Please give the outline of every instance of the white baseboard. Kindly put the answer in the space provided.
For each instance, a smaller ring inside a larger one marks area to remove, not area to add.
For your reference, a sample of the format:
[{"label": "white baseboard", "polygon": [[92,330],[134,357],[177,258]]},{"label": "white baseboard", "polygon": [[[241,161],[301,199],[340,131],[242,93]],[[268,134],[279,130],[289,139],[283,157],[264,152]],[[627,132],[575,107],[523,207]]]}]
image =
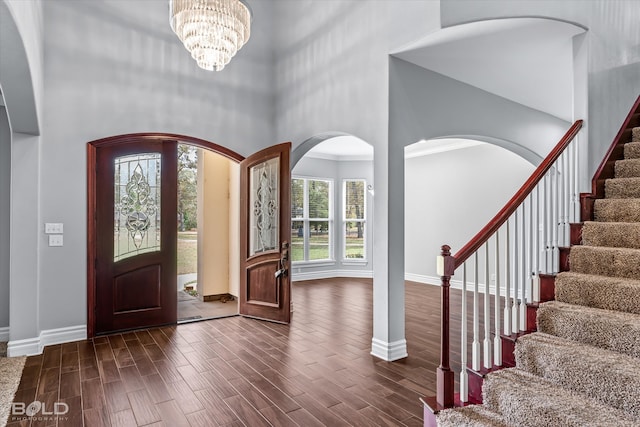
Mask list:
[{"label": "white baseboard", "polygon": [[5,342],[9,341],[9,334],[10,328],[8,327],[0,327],[0,342]]},{"label": "white baseboard", "polygon": [[[436,276],[421,275],[417,274],[409,273],[405,273],[405,280],[415,282],[431,285],[440,286],[441,284],[441,278]],[[450,288],[462,290],[462,281],[460,280],[450,279]],[[483,282],[478,285],[479,289],[479,293],[485,293],[485,283]],[[467,281],[467,290],[472,291],[475,284],[471,281]],[[490,283],[489,289],[489,293],[495,295],[495,285]],[[503,284],[500,288],[501,295],[505,295],[506,289]]]},{"label": "white baseboard", "polygon": [[311,272],[297,273],[292,273],[291,280],[294,282],[308,280],[313,280],[339,277],[354,278],[373,278],[373,271],[369,270],[345,270],[341,269],[339,270],[327,270]]},{"label": "white baseboard", "polygon": [[45,346],[53,345],[82,340],[87,339],[87,332],[86,325],[75,326],[48,330],[41,331],[39,337],[20,340],[9,341],[7,350],[8,356],[12,357],[26,355],[34,355],[41,354]]},{"label": "white baseboard", "polygon": [[389,343],[372,337],[372,345],[371,354],[374,356],[386,361],[393,361],[408,357],[406,342],[406,340],[404,339]]}]

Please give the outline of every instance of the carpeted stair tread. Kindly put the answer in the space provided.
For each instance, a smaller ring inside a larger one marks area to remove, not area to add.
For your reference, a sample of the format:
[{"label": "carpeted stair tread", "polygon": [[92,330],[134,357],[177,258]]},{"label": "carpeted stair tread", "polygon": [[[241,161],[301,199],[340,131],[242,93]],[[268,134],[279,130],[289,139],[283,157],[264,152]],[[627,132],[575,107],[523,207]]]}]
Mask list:
[{"label": "carpeted stair tread", "polygon": [[594,217],[595,221],[604,222],[640,222],[640,198],[634,199],[599,199],[595,200],[594,209]]},{"label": "carpeted stair tread", "polygon": [[633,159],[628,159],[616,161],[615,166],[615,178],[621,178],[640,177],[640,159],[635,158]]},{"label": "carpeted stair tread", "polygon": [[469,406],[449,409],[441,411],[437,414],[437,425],[441,427],[456,427],[460,426],[477,427],[510,427],[501,415],[488,409],[482,405],[471,405]]},{"label": "carpeted stair tread", "polygon": [[516,368],[510,368],[491,373],[485,377],[483,388],[483,398],[484,406],[491,410],[500,414],[510,426],[533,426],[537,427],[562,426],[572,427],[595,426],[638,426],[638,421],[631,416],[623,412],[580,394],[564,389],[542,378]]},{"label": "carpeted stair tread", "polygon": [[640,142],[640,127],[635,127],[633,128],[632,129],[632,137],[631,141],[634,142]]},{"label": "carpeted stair tread", "polygon": [[582,231],[582,241],[583,245],[593,246],[614,247],[631,248],[640,249],[640,223],[612,222],[585,222]]},{"label": "carpeted stair tread", "polygon": [[640,280],[640,249],[600,247],[579,245],[571,247],[570,258],[570,267],[571,271],[580,273]]},{"label": "carpeted stair tread", "polygon": [[540,305],[537,311],[537,331],[575,341],[581,343],[640,358],[640,315],[582,306],[555,301],[550,301]]},{"label": "carpeted stair tread", "polygon": [[607,179],[605,182],[605,198],[616,199],[640,198],[640,177],[636,177],[632,178],[621,178]]},{"label": "carpeted stair tread", "polygon": [[637,397],[637,385],[640,381],[640,359],[547,334],[537,332],[518,338],[515,351],[516,364],[518,368],[544,378],[561,387],[584,395],[621,410],[640,421],[640,401]]},{"label": "carpeted stair tread", "polygon": [[624,158],[627,159],[640,158],[640,142],[631,142],[624,144]]},{"label": "carpeted stair tread", "polygon": [[640,280],[636,280],[614,277],[591,275],[573,272],[562,272],[557,275],[555,281],[555,300],[562,302],[608,310],[615,310],[629,313],[640,314]]}]

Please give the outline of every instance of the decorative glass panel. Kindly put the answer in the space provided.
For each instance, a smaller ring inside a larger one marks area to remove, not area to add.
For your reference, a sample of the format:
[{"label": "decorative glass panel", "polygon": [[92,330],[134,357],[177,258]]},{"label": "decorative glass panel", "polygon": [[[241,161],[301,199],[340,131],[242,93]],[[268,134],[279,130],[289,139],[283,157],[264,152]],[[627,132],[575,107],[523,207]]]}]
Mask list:
[{"label": "decorative glass panel", "polygon": [[115,171],[114,178],[114,262],[140,254],[160,250],[160,223],[161,153],[147,153],[143,154],[119,157],[114,160]]},{"label": "decorative glass panel", "polygon": [[365,259],[365,246],[364,242],[365,230],[365,223],[361,221],[359,222],[351,222],[347,221],[345,224],[345,259]]},{"label": "decorative glass panel", "polygon": [[249,256],[268,251],[279,250],[279,158],[273,158],[251,168],[250,173],[250,239]]},{"label": "decorative glass panel", "polygon": [[315,260],[330,259],[329,234],[329,221],[309,221],[309,260]]},{"label": "decorative glass panel", "polygon": [[304,221],[292,221],[291,240],[291,261],[304,261]]}]

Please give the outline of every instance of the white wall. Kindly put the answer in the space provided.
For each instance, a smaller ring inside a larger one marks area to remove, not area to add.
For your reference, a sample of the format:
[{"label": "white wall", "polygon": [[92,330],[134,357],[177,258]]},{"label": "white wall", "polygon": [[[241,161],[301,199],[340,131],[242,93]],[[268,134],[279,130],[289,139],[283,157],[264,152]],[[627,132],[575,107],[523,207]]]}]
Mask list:
[{"label": "white wall", "polygon": [[470,240],[504,205],[516,192],[533,171],[535,166],[519,156],[503,148],[489,144],[482,144],[473,147],[406,159],[405,167],[405,272],[409,280],[435,284],[441,283],[435,268],[435,257],[440,254],[440,245],[447,244],[457,250]]},{"label": "white wall", "polygon": [[373,203],[373,198],[367,191],[366,242],[366,251],[367,257],[366,262],[343,260],[342,215],[343,204],[342,183],[343,179],[366,179],[367,183],[373,185],[373,161],[346,161],[332,160],[303,156],[293,169],[292,175],[296,176],[316,178],[327,178],[333,180],[333,194],[334,222],[331,239],[334,257],[333,261],[323,262],[316,266],[312,263],[292,264],[292,280],[297,281],[333,277],[372,277],[373,271]]},{"label": "white wall", "polygon": [[487,19],[520,16],[541,16],[574,22],[588,28],[586,39],[588,54],[588,98],[589,114],[587,122],[589,129],[589,180],[595,171],[632,105],[640,93],[640,51],[638,47],[640,43],[640,3],[634,0],[594,0],[590,1],[576,0],[551,1],[519,0],[504,1],[500,0],[486,0],[479,2],[460,0],[441,0],[442,24],[445,27],[465,22]]},{"label": "white wall", "polygon": [[[5,108],[0,106],[0,329],[9,325],[10,271],[10,224],[11,205],[10,201],[11,177],[11,133],[8,119]],[[3,339],[0,332],[0,341],[4,340]]]}]

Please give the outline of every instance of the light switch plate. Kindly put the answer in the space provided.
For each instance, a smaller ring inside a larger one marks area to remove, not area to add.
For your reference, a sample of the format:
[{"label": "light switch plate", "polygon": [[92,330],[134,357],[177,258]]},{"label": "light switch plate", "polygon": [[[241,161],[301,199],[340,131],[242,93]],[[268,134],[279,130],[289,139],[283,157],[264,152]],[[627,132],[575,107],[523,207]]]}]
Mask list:
[{"label": "light switch plate", "polygon": [[45,233],[48,234],[62,234],[63,232],[63,223],[45,223]]},{"label": "light switch plate", "polygon": [[52,247],[58,247],[63,246],[63,235],[59,234],[51,234],[53,235],[49,235],[49,246]]}]

